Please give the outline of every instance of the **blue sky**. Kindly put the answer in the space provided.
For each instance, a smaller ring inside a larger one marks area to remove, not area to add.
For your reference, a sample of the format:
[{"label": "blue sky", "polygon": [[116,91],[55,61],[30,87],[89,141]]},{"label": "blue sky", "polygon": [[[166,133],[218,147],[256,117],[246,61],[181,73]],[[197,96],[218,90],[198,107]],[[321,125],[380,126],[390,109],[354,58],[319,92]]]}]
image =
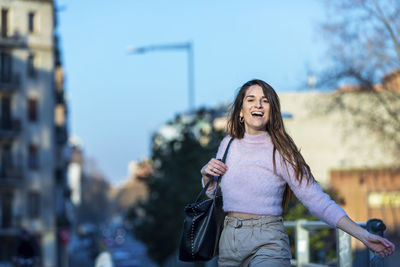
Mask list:
[{"label": "blue sky", "polygon": [[240,1],[236,0],[203,1],[197,0],[145,0],[116,0],[112,1],[96,0],[59,0],[58,5],[64,7],[59,13],[58,31],[60,35],[66,76],[66,88],[69,105],[69,121],[71,134],[79,136],[83,143],[86,156],[96,159],[98,166],[110,181],[118,182],[126,177],[128,163],[132,160],[139,160],[150,155],[150,135],[176,114],[187,110],[187,54],[183,51],[155,52],[142,55],[128,55],[126,48],[130,45],[139,46],[175,43],[192,41],[194,46],[195,84],[195,107],[205,106],[210,107],[232,101],[238,87],[249,79],[260,78],[271,84],[278,92],[304,89],[302,84],[306,79],[308,69],[319,70],[323,64],[326,45],[318,33],[318,24],[323,22],[325,13],[320,0],[285,0],[281,1],[263,0]]}]

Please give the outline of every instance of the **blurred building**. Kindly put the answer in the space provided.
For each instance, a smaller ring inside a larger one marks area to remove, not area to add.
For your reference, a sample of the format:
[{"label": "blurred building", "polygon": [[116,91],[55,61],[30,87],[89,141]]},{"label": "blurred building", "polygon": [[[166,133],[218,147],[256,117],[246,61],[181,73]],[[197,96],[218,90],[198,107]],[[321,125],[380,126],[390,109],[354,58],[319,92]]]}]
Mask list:
[{"label": "blurred building", "polygon": [[[337,169],[366,168],[377,167],[381,168],[386,167],[390,168],[400,164],[400,160],[388,152],[383,145],[384,140],[360,127],[348,128],[345,121],[350,118],[339,110],[326,114],[321,106],[330,104],[332,93],[326,93],[315,91],[303,91],[299,92],[279,93],[282,111],[291,115],[284,119],[285,126],[289,134],[295,141],[306,161],[310,166],[315,177],[323,186],[328,186],[330,182],[330,173],[332,169]],[[367,101],[368,97],[362,99],[352,94],[352,101],[357,101],[361,106],[363,101]]]},{"label": "blurred building", "polygon": [[113,212],[119,214],[125,214],[127,210],[136,204],[140,201],[145,201],[148,197],[149,192],[148,187],[148,179],[152,174],[153,170],[150,158],[139,162],[133,161],[129,162],[128,171],[128,178],[120,185],[110,190],[110,198],[113,202]]},{"label": "blurred building", "polygon": [[385,86],[381,86],[377,85],[376,87],[376,90],[388,90],[396,92],[400,92],[400,72],[399,70],[395,70],[385,75],[382,80],[382,84]]},{"label": "blurred building", "polygon": [[66,211],[68,192],[66,181],[66,169],[68,162],[68,155],[66,151],[67,133],[67,112],[64,94],[64,78],[59,44],[55,30],[57,21],[53,0],[0,0],[0,19],[1,23],[0,46],[0,97],[1,101],[0,116],[0,262],[8,262],[13,254],[13,243],[22,226],[35,235],[40,245],[42,262],[43,266],[66,266],[66,246],[69,221]]},{"label": "blurred building", "polygon": [[336,170],[331,170],[331,187],[340,192],[340,196],[343,208],[350,214],[355,221],[366,221],[372,218],[379,218],[383,219],[385,224],[390,232],[400,235],[400,168],[375,168]]},{"label": "blurred building", "polygon": [[[281,102],[282,109],[293,116],[284,120],[287,130],[301,151],[306,161],[310,166],[316,180],[324,186],[329,186],[337,176],[339,170],[345,171],[350,170],[381,170],[385,169],[390,170],[400,165],[400,159],[387,151],[383,145],[384,141],[377,136],[359,127],[350,130],[345,128],[343,121],[347,119],[341,111],[336,111],[325,114],[317,114],[319,110],[318,105],[324,105],[328,103],[331,93],[323,93],[315,91],[305,91],[307,92],[285,93],[279,94]],[[356,101],[362,101],[359,97]]]},{"label": "blurred building", "polygon": [[67,173],[68,184],[70,191],[70,198],[72,203],[75,208],[81,204],[82,198],[82,187],[83,165],[83,148],[81,142],[76,138],[69,138],[70,160]]}]

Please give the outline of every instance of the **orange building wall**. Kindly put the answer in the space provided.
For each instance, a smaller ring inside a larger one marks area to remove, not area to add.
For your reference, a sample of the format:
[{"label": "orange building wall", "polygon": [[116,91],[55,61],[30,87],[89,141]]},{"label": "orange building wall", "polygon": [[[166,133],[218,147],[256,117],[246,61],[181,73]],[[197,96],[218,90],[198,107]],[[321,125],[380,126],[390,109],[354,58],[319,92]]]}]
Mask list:
[{"label": "orange building wall", "polygon": [[390,193],[400,192],[400,169],[367,169],[363,170],[332,170],[330,173],[330,184],[332,189],[337,192],[339,198],[344,200],[344,204],[341,205],[352,219],[359,222],[365,222],[369,219],[376,218],[383,220],[387,228],[387,232],[399,234],[400,232],[400,205],[398,203],[385,203],[377,207],[372,207],[368,202],[368,195],[373,192],[378,193],[383,193],[392,192]]}]

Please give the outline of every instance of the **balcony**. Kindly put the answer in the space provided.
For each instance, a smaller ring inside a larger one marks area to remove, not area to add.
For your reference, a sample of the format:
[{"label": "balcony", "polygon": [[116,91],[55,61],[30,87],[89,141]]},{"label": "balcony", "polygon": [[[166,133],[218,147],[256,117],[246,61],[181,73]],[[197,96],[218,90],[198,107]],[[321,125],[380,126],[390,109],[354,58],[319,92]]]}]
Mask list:
[{"label": "balcony", "polygon": [[0,168],[0,186],[7,186],[11,187],[22,186],[23,184],[23,175],[22,166],[17,167],[13,166],[14,167],[8,167]]},{"label": "balcony", "polygon": [[55,126],[55,136],[56,142],[58,145],[62,145],[66,143],[68,139],[68,134],[66,126]]},{"label": "balcony", "polygon": [[56,90],[55,92],[55,96],[56,104],[64,104],[66,103],[64,93],[62,90]]},{"label": "balcony", "polygon": [[0,34],[0,47],[13,48],[27,47],[26,46],[26,37],[21,36],[18,32],[15,32],[11,35]]},{"label": "balcony", "polygon": [[0,138],[11,138],[16,136],[20,133],[21,129],[21,121],[18,119],[8,119],[0,118]]},{"label": "balcony", "polygon": [[1,75],[0,73],[0,91],[5,92],[12,92],[18,90],[18,89],[20,85],[20,75],[16,73],[12,74],[14,75]]}]

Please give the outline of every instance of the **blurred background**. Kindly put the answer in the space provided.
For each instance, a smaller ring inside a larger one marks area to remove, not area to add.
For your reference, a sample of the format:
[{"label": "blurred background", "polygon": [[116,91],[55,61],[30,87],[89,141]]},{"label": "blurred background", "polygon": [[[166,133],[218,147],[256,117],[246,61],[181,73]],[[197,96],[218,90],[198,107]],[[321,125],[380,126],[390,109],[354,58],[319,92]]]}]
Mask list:
[{"label": "blurred background", "polygon": [[[199,170],[216,152],[220,141],[225,135],[226,120],[230,105],[239,87],[248,80],[256,78],[267,81],[279,93],[285,126],[310,166],[317,181],[358,223],[379,217],[386,225],[385,236],[400,246],[400,2],[391,0],[281,1],[227,1],[150,0],[146,1],[0,0],[0,266],[216,266],[215,260],[202,264],[190,264],[177,261],[177,251],[183,219],[183,206],[193,201],[201,187]],[[326,266],[339,266],[334,229],[310,231],[309,261]],[[294,199],[284,214],[285,221],[317,220]],[[353,266],[367,266],[368,255],[362,243],[352,239]],[[400,252],[385,259],[385,266],[398,266]],[[294,232],[287,230],[293,242]],[[297,251],[292,242],[293,257]]]}]

